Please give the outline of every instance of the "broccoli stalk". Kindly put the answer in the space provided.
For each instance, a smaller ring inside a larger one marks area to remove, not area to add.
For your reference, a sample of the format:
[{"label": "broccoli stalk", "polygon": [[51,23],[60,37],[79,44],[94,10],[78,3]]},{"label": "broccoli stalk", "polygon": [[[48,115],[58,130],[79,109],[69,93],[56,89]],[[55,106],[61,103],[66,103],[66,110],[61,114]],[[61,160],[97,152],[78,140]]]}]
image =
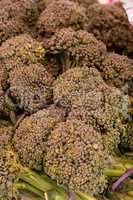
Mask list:
[{"label": "broccoli stalk", "polygon": [[[18,190],[16,189],[25,189],[25,188],[29,191],[39,195],[40,197],[41,191],[42,190],[38,191],[39,186],[40,188],[42,183],[43,186],[44,184],[43,190],[45,191],[53,189],[53,186],[48,182],[44,180],[35,172],[27,168],[22,166],[18,161],[16,156],[10,147],[3,147],[1,148],[0,149],[0,170],[1,168],[0,175],[0,199],[3,200],[8,200],[18,196]],[[20,180],[21,177],[24,181],[25,179],[27,183],[23,184],[17,182]]]},{"label": "broccoli stalk", "polygon": [[[54,191],[54,200],[66,200],[69,196],[69,192],[65,189],[63,187],[57,186],[55,182],[50,179],[49,177],[44,174],[40,174],[26,167],[24,167],[20,164],[18,164],[16,157],[16,155],[9,149],[0,149],[0,155],[1,155],[0,159],[0,163],[1,171],[2,175],[0,181],[0,189],[1,193],[0,194],[1,199],[5,199],[4,200],[12,198],[12,196],[15,192],[16,195],[16,190],[18,189],[20,190],[25,189],[41,197],[45,193],[53,190],[52,195]],[[82,200],[80,199],[87,200],[95,200],[95,198],[90,196],[89,194],[86,194],[82,192],[77,192],[76,195],[76,200]],[[109,175],[110,176],[118,176],[125,171],[123,167],[123,170],[121,167],[117,166],[112,171]],[[19,182],[19,180],[23,180],[25,182]]]},{"label": "broccoli stalk", "polygon": [[126,195],[124,195],[120,193],[117,192],[113,193],[115,192],[111,192],[108,194],[108,198],[112,200],[132,200],[133,196],[130,195],[130,193]]},{"label": "broccoli stalk", "polygon": [[32,193],[32,194],[43,198],[44,197],[44,193],[41,191],[32,186],[25,182],[20,181],[15,184],[15,188],[20,191],[27,191],[24,193],[28,194],[26,193]]},{"label": "broccoli stalk", "polygon": [[[48,140],[46,146],[46,152],[40,154],[43,156],[44,164],[44,170],[49,176],[55,180],[60,184],[68,187],[70,191],[80,191],[89,192],[93,194],[98,194],[106,188],[107,182],[106,177],[115,177],[119,176],[133,166],[133,160],[128,160],[124,157],[111,156],[110,166],[107,165],[109,155],[104,148],[101,135],[90,126],[79,120],[68,120],[65,122],[61,122],[59,115],[55,122],[59,122],[52,132],[48,137]],[[43,192],[45,192],[57,188],[57,184],[45,175],[40,175],[35,172],[30,173],[29,168],[23,168],[21,174],[20,179],[32,185]],[[49,114],[53,118],[58,112],[52,108],[52,116],[50,114],[51,107],[46,115],[46,108],[41,112],[44,116],[49,118]],[[62,199],[67,197],[69,193],[63,192],[62,194],[60,186],[59,189],[59,193],[61,192],[61,195],[63,195]],[[84,189],[80,188],[80,184],[82,188],[83,181],[82,177],[88,182]],[[76,171],[71,162],[72,159],[77,166]],[[23,131],[21,133],[20,131],[22,127],[25,127],[25,122],[24,122],[18,132],[22,135]],[[91,184],[97,185],[99,189],[92,188]],[[70,174],[73,177],[70,181],[69,177],[69,172],[74,172]],[[36,151],[29,155],[36,154],[38,149],[32,148]],[[41,135],[44,135],[44,129],[36,129],[42,131]],[[68,138],[69,140],[69,135],[71,135],[71,141],[64,141]],[[62,163],[64,163],[64,158],[66,159],[65,164],[62,169]],[[33,116],[40,116],[40,112],[35,114]],[[68,171],[69,167],[69,166],[74,168],[70,171]],[[73,187],[69,188],[69,181]],[[58,182],[61,178],[64,182]],[[29,117],[25,120],[29,122]],[[85,158],[87,165],[84,162],[84,158]],[[93,156],[92,157],[90,153],[93,152]],[[67,180],[67,184],[63,183]],[[93,170],[89,171],[90,167]],[[75,176],[78,178],[75,181]],[[29,134],[31,132],[25,131]],[[84,136],[86,139],[82,140]],[[22,159],[22,152],[20,155]],[[77,180],[79,181],[77,187]],[[45,120],[42,120],[42,122],[44,123]],[[19,142],[20,140],[15,139]],[[86,145],[86,140],[88,142]],[[35,126],[42,127],[37,125]]]},{"label": "broccoli stalk", "polygon": [[[58,198],[56,199],[60,199],[65,200],[67,199],[69,194],[62,187],[58,187],[55,183],[55,182],[51,180],[48,176],[44,175],[42,176],[33,171],[28,168],[21,168],[22,170],[20,175],[19,178],[27,183],[32,185],[32,186],[36,188],[33,188],[41,191],[44,193],[48,191],[54,191],[54,195],[56,191],[56,193],[55,197],[56,195]],[[80,199],[77,195],[77,200],[81,200]],[[35,191],[34,192],[35,194]]]},{"label": "broccoli stalk", "polygon": [[113,177],[121,176],[125,171],[131,168],[132,168],[133,164],[133,160],[129,160],[127,159],[123,156],[119,157],[116,155],[115,154],[114,158],[116,162],[117,163],[113,166],[107,169],[106,169],[105,173],[108,177],[112,176]]},{"label": "broccoli stalk", "polygon": [[[67,192],[65,192],[65,190],[59,188],[54,184],[53,184],[49,178],[40,175],[26,167],[23,167],[18,161],[16,155],[12,150],[11,148],[6,146],[7,147],[4,147],[0,148],[0,170],[1,168],[0,175],[0,199],[3,200],[9,200],[13,198],[18,196],[18,190],[26,189],[26,190],[38,195],[38,196],[42,197],[43,194],[50,191],[55,190],[57,194],[55,195],[55,199],[66,200],[68,196]],[[23,180],[24,181],[23,183],[19,182],[19,180]],[[79,196],[78,198],[77,196],[77,200],[80,200]]]},{"label": "broccoli stalk", "polygon": [[[21,166],[21,173],[19,177],[22,180],[26,182],[19,183],[19,182],[15,184],[18,189],[25,189],[31,192],[32,192],[40,197],[44,197],[44,193],[47,192],[49,193],[50,191],[50,195],[54,196],[54,200],[58,199],[59,200],[65,200],[68,198],[69,194],[70,193],[63,188],[64,187],[58,186],[57,186],[55,182],[51,180],[48,176],[44,174],[42,175],[37,173],[33,171],[28,168],[22,168]],[[123,166],[123,169],[121,166],[117,166],[115,167],[107,170],[105,174],[112,177],[121,175],[122,174],[126,171],[127,168]],[[76,193],[76,195],[75,199],[78,200],[97,200],[89,194],[80,191]],[[130,196],[132,193],[132,191],[130,191]]]},{"label": "broccoli stalk", "polygon": [[[47,175],[39,173],[37,174],[36,172],[32,171],[28,168],[25,167],[24,169],[23,167],[20,175],[19,178],[24,181],[30,184],[38,190],[43,192],[44,193],[48,191],[54,191],[54,195],[58,197],[59,195],[59,199],[65,200],[68,198],[69,194],[70,193],[63,188],[64,187],[57,186],[56,182],[50,179]],[[109,177],[116,177],[121,175],[122,174],[133,165],[133,162],[131,161],[130,160],[130,164],[128,160],[127,160],[123,158],[117,158],[117,163],[113,166],[105,170],[105,175]],[[79,200],[81,199],[79,198],[86,200],[95,200],[95,198],[83,192],[80,191],[76,193],[76,199]]]}]

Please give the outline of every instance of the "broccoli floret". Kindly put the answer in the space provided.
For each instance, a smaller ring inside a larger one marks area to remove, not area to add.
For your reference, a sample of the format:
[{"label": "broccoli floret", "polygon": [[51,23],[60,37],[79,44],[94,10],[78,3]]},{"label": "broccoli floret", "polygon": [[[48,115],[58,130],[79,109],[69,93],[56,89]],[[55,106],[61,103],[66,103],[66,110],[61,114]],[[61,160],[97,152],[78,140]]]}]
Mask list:
[{"label": "broccoli floret", "polygon": [[8,80],[10,84],[9,92],[12,99],[15,103],[20,109],[24,109],[25,111],[30,113],[38,111],[38,110],[43,108],[52,101],[52,87],[53,77],[47,71],[42,64],[30,64],[32,65],[21,66],[22,67],[19,66],[15,68],[10,72],[9,76],[9,80]]},{"label": "broccoli floret", "polygon": [[45,53],[45,51],[43,47],[42,48],[42,43],[38,42],[29,35],[27,34],[21,34],[21,35],[14,37],[11,38],[4,42],[0,48],[0,59],[3,64],[7,70],[7,71],[11,71],[9,70],[14,69],[15,66],[20,66],[24,64],[36,63],[41,62]]},{"label": "broccoli floret", "polygon": [[68,70],[56,79],[53,85],[54,102],[64,107],[69,108],[67,109],[71,111],[67,114],[69,119],[79,119],[83,121],[88,124],[91,124],[96,129],[101,132],[103,138],[110,151],[118,146],[120,139],[120,135],[123,128],[121,124],[123,119],[127,113],[128,107],[128,98],[121,93],[118,89],[111,87],[105,84],[99,72],[94,68],[74,68]]},{"label": "broccoli floret", "polygon": [[35,1],[29,0],[1,0],[0,3],[0,43],[4,41],[10,37],[15,36],[28,30],[28,26],[29,26],[33,25],[33,21],[34,23],[38,16],[38,10]]},{"label": "broccoli floret", "polygon": [[101,133],[105,146],[109,148],[108,149],[111,154],[118,148],[118,144],[120,143],[120,135],[122,134],[123,130],[125,130],[123,125],[122,124],[122,120],[125,116],[127,113],[126,105],[128,102],[126,97],[121,94],[119,90],[118,90],[114,88],[104,87],[101,89],[95,89],[92,91],[86,94],[80,96],[80,98],[77,97],[76,103],[72,106],[71,110],[68,115],[68,119],[75,119],[75,118],[83,121],[87,124],[90,124],[97,130]]},{"label": "broccoli floret", "polygon": [[51,107],[42,110],[28,117],[27,117],[21,122],[14,135],[13,142],[15,150],[19,156],[21,163],[31,168],[39,170],[41,169],[42,165],[43,154],[45,149],[45,143],[47,138],[51,131],[57,123],[64,120],[65,118],[65,111],[62,109],[58,108],[54,106],[49,106]]},{"label": "broccoli floret", "polygon": [[38,29],[41,34],[50,34],[54,33],[64,27],[68,27],[70,26],[77,30],[78,29],[85,29],[86,25],[87,19],[85,11],[85,8],[84,8],[77,3],[67,0],[56,0],[49,2],[46,8],[41,14],[38,21]]},{"label": "broccoli floret", "polygon": [[24,21],[25,23],[29,23],[33,21],[35,21],[35,19],[39,16],[37,15],[38,13],[36,1],[28,0],[29,1],[23,0],[1,0],[0,5],[1,14],[2,13],[6,12],[4,13],[8,14],[8,16],[6,15],[2,17],[6,17],[6,20],[9,16],[9,19],[16,19],[16,20],[20,19]]},{"label": "broccoli floret", "polygon": [[70,109],[72,105],[77,104],[77,98],[79,98],[79,104],[80,102],[80,98],[85,96],[86,94],[91,92],[96,88],[98,88],[105,84],[100,74],[97,69],[93,68],[82,68],[76,67],[78,68],[73,68],[68,70],[61,75],[54,81],[53,86],[53,90],[54,102],[64,107],[69,107]]},{"label": "broccoli floret", "polygon": [[102,139],[99,132],[95,131],[91,126],[85,125],[82,121],[78,120],[67,120],[69,121],[59,123],[51,133],[48,138],[46,145],[46,152],[44,160],[44,170],[47,174],[58,182],[58,183],[68,187],[71,190],[77,191],[79,190],[87,192],[91,192],[91,194],[97,194],[101,192],[105,189],[106,185],[106,179],[103,173],[107,160],[107,155],[104,148],[102,144]]},{"label": "broccoli floret", "polygon": [[133,94],[133,61],[125,56],[123,56],[113,53],[109,53],[107,57],[103,62],[103,63],[100,68],[101,71],[104,79],[107,83],[118,88],[122,89],[122,91],[128,93],[130,96],[132,92]]},{"label": "broccoli floret", "polygon": [[[14,128],[10,124],[6,126],[0,124],[0,199],[3,200],[13,200],[18,199],[18,198],[20,194],[19,192],[25,189],[27,191],[32,192],[38,195],[42,195],[44,197],[43,195],[45,191],[49,191],[50,190],[55,189],[55,184],[51,183],[51,180],[47,177],[45,175],[42,177],[34,171],[33,171],[26,167],[23,167],[20,163],[17,155],[14,151],[12,147],[12,137],[14,133]],[[43,189],[42,193],[39,191]],[[57,194],[60,195],[62,198],[62,194]],[[40,190],[37,189],[39,188]]]},{"label": "broccoli floret", "polygon": [[[50,181],[49,178],[45,176],[43,177],[35,172],[36,171],[33,171],[28,168],[22,166],[19,162],[18,158],[11,148],[11,147],[8,146],[0,148],[0,199],[3,200],[12,200],[19,199],[20,197],[20,192],[22,192],[24,190],[31,193],[31,192],[40,196],[40,194],[43,199],[44,195],[43,197],[44,192],[55,189],[55,184],[51,183],[51,179]],[[59,192],[55,195],[60,197],[60,199],[67,199],[62,198],[63,194]],[[41,189],[42,191],[42,192],[40,191]],[[21,178],[21,182],[20,180]]]},{"label": "broccoli floret", "polygon": [[5,41],[9,38],[15,36],[24,32],[25,31],[25,27],[23,23],[15,20],[13,19],[14,20],[6,21],[7,22],[0,21],[0,44]]},{"label": "broccoli floret", "polygon": [[94,35],[82,30],[76,31],[75,31],[71,28],[64,28],[59,31],[55,33],[55,35],[51,38],[45,41],[44,44],[46,51],[53,53],[54,55],[56,54],[60,56],[61,63],[63,70],[64,71],[70,68],[75,67],[81,67],[86,66],[91,67],[91,66],[95,67],[100,66],[107,53],[106,50],[106,46],[95,38]]},{"label": "broccoli floret", "polygon": [[[132,41],[133,36],[133,32],[130,31],[130,24],[126,13],[122,7],[123,6],[117,5],[110,5],[112,6],[97,4],[93,4],[87,9],[88,23],[88,31],[93,33],[96,37],[98,39],[104,42],[107,46],[109,50],[114,50],[119,53],[120,53],[126,49],[128,48],[128,43],[130,43],[130,46],[133,46],[133,39]],[[133,53],[133,48],[131,49],[130,49]]]}]

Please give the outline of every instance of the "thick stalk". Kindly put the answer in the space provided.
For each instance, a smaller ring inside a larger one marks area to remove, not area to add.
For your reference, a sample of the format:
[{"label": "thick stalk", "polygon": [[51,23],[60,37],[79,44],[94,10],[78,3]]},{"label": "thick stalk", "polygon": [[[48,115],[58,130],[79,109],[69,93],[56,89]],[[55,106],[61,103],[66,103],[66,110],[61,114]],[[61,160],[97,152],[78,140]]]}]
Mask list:
[{"label": "thick stalk", "polygon": [[123,168],[118,166],[117,167],[111,168],[106,169],[105,171],[105,175],[108,177],[116,177],[121,176],[124,172],[125,174],[125,172],[127,169],[123,167]]},{"label": "thick stalk", "polygon": [[124,170],[112,169],[108,169],[105,171],[105,175],[108,177],[117,177],[124,173],[126,171]]},{"label": "thick stalk", "polygon": [[129,191],[128,194],[130,196],[133,198],[133,191]]},{"label": "thick stalk", "polygon": [[15,184],[15,188],[18,190],[25,190],[34,194],[34,195],[38,195],[36,196],[40,197],[44,198],[44,193],[41,191],[32,186],[27,183],[23,182],[19,182]]},{"label": "thick stalk", "polygon": [[78,192],[77,194],[82,198],[80,199],[89,200],[95,200],[97,199],[87,194],[82,192]]},{"label": "thick stalk", "polygon": [[38,197],[30,193],[30,192],[25,191],[20,194],[20,199],[23,200],[44,200],[44,198],[40,197]]},{"label": "thick stalk", "polygon": [[[24,181],[36,188],[44,193],[48,191],[50,191],[54,190],[58,193],[55,198],[55,200],[61,198],[61,200],[67,200],[69,196],[67,192],[62,187],[58,187],[52,180],[45,175],[43,177],[38,174],[35,172],[27,168],[22,168],[22,170],[20,174],[20,177],[19,178]],[[77,195],[76,194],[76,199],[74,200],[81,200],[81,198]]]},{"label": "thick stalk", "polygon": [[133,198],[129,196],[127,196],[123,199],[120,200],[133,200]]},{"label": "thick stalk", "polygon": [[35,172],[27,168],[22,168],[22,170],[20,174],[20,177],[19,178],[24,181],[30,184],[40,190],[44,192],[46,191],[53,190],[54,188],[52,184],[44,179],[39,175]]},{"label": "thick stalk", "polygon": [[[58,195],[58,198],[61,198],[61,200],[67,200],[69,196],[68,192],[63,188],[56,185],[55,182],[51,181],[51,179],[45,175],[42,176],[31,170],[27,168],[23,168],[22,171],[21,176],[20,174],[20,179],[30,184],[34,187],[38,189],[43,192],[45,192],[53,190],[57,191]],[[112,169],[108,169],[105,171],[105,175],[109,177],[114,177],[122,175],[128,169],[132,167],[129,163],[128,167],[124,165],[127,164],[124,159],[122,164],[121,162],[119,166],[118,164],[116,165],[115,163],[115,167],[110,168]],[[95,200],[95,198],[81,192],[78,192],[75,200]]]},{"label": "thick stalk", "polygon": [[128,165],[128,164],[133,166],[133,160],[129,159],[128,160],[125,156],[121,156],[119,157],[115,156],[115,158],[118,163],[122,163],[123,164]]},{"label": "thick stalk", "polygon": [[125,157],[115,157],[115,162],[117,163],[115,163],[110,167],[105,170],[105,175],[109,177],[115,177],[120,176],[128,170],[133,167],[133,161],[131,160],[125,159]]}]

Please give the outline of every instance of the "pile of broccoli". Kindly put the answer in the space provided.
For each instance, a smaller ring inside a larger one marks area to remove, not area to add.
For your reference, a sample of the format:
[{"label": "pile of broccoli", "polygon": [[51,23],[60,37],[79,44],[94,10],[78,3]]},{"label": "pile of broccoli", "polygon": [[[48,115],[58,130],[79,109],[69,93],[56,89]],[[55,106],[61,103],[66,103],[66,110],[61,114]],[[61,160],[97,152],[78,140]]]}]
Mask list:
[{"label": "pile of broccoli", "polygon": [[[97,0],[46,0],[0,0],[0,200],[17,200],[27,196],[28,198],[38,200],[125,200],[133,198],[133,179],[128,177],[132,171],[133,163],[133,59],[133,27],[129,22],[125,11],[120,3],[108,6],[99,4]],[[123,177],[128,178],[126,182],[114,192],[111,186],[117,177],[118,181],[115,185],[119,185]]]}]

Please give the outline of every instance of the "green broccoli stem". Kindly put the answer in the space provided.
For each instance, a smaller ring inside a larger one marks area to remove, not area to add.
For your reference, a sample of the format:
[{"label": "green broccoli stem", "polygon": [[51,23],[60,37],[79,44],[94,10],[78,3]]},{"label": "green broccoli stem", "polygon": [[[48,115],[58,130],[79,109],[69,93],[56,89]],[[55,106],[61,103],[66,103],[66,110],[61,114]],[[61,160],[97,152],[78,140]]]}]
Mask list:
[{"label": "green broccoli stem", "polygon": [[[65,192],[65,189],[63,187],[59,186],[57,186],[56,182],[51,179],[46,175],[44,174],[40,174],[44,179],[45,177],[45,181],[46,180],[49,182],[51,182],[51,184],[52,184],[57,188],[55,189],[63,192]],[[89,195],[82,192],[77,192],[77,195],[81,198],[79,199],[90,200],[96,200],[94,197],[90,196]]]},{"label": "green broccoli stem", "polygon": [[80,199],[89,200],[95,200],[97,199],[93,197],[91,196],[90,196],[87,194],[83,192],[77,192],[77,194],[82,198]]},{"label": "green broccoli stem", "polygon": [[21,171],[19,179],[20,179],[30,184],[34,187],[35,187],[40,190],[44,192],[51,190],[52,190],[56,187],[55,186],[46,180],[44,179],[34,171],[33,171],[28,168],[21,168]]},{"label": "green broccoli stem", "polygon": [[121,169],[120,170],[118,169],[106,169],[105,174],[107,177],[113,177],[111,176],[116,177],[121,175],[126,171]]},{"label": "green broccoli stem", "polygon": [[129,196],[133,197],[133,191],[129,191],[128,194]]},{"label": "green broccoli stem", "polygon": [[[48,191],[56,190],[60,195],[62,200],[66,200],[68,198],[68,194],[65,191],[65,190],[58,189],[58,187],[52,183],[50,182],[52,181],[48,181],[48,177],[47,179],[41,177],[40,175],[33,171],[28,168],[21,168],[20,178],[19,176],[19,178],[24,181],[43,192],[44,193]],[[77,200],[80,200],[78,197]]]},{"label": "green broccoli stem", "polygon": [[105,175],[109,177],[116,177],[121,175],[127,171],[129,169],[133,167],[133,161],[131,160],[129,160],[123,156],[119,157],[118,156],[114,156],[113,159],[114,159],[114,163],[109,167],[105,170]]},{"label": "green broccoli stem", "polygon": [[128,159],[124,156],[119,156],[121,157],[115,156],[116,161],[118,161],[120,163],[128,165],[129,164],[133,166],[133,160]]},{"label": "green broccoli stem", "polygon": [[36,188],[32,186],[25,182],[17,182],[15,185],[15,187],[16,189],[22,191],[20,190],[25,190],[34,194],[34,195],[38,195],[36,196],[44,198],[44,193]]},{"label": "green broccoli stem", "polygon": [[130,194],[131,193],[122,193],[118,192],[108,191],[107,193],[107,197],[111,200],[132,200],[133,195],[132,197]]},{"label": "green broccoli stem", "polygon": [[132,167],[132,165],[128,165],[128,166],[123,167],[125,166],[121,167],[122,166],[117,166],[113,168],[109,168],[105,170],[105,175],[108,177],[116,177],[121,175],[125,173],[126,171]]},{"label": "green broccoli stem", "polygon": [[[69,194],[63,187],[57,186],[57,184],[53,181],[51,181],[51,180],[48,176],[44,175],[42,176],[36,172],[31,170],[28,168],[23,168],[21,167],[20,179],[26,182],[44,193],[49,191],[53,190],[57,191],[57,199],[61,198],[61,200],[65,200],[68,199],[69,195]],[[116,161],[118,161],[113,164],[115,165],[105,170],[105,175],[108,177],[116,177],[122,175],[128,169],[132,167],[132,160],[131,163],[127,160],[123,158],[117,158]],[[82,200],[80,199],[87,200],[92,200],[96,199],[86,194],[80,192],[76,194],[76,200]]]},{"label": "green broccoli stem", "polygon": [[25,190],[26,191],[20,191],[20,196],[19,194],[20,198],[20,199],[27,200],[44,200],[44,197],[39,197],[30,192]]},{"label": "green broccoli stem", "polygon": [[[54,200],[67,200],[69,196],[69,193],[62,187],[56,185],[54,181],[51,180],[48,176],[44,175],[42,176],[38,174],[39,173],[33,171],[28,168],[21,168],[20,179],[31,185],[33,188],[26,188],[30,190],[34,188],[35,187],[37,190],[33,192],[35,192],[42,191],[43,193],[51,191],[55,191],[56,193],[55,197],[54,195]],[[96,200],[96,199],[86,194],[80,192],[76,194],[76,200]]]}]

